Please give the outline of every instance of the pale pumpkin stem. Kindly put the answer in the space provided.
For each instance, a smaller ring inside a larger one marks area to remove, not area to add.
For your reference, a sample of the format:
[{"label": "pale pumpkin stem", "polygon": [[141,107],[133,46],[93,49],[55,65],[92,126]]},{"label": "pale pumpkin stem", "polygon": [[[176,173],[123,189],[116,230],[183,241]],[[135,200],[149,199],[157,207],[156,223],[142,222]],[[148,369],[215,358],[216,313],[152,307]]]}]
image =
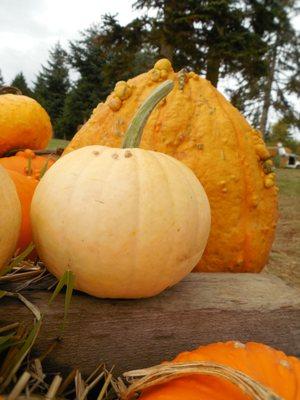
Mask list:
[{"label": "pale pumpkin stem", "polygon": [[234,384],[244,393],[254,400],[283,400],[282,398],[258,382],[241,372],[227,366],[205,361],[177,363],[171,364],[167,363],[145,369],[132,371],[125,373],[124,376],[129,384],[128,388],[120,378],[115,384],[116,389],[119,395],[121,400],[130,400],[138,393],[146,389],[172,380],[177,378],[195,374],[215,376],[228,381]]},{"label": "pale pumpkin stem", "polygon": [[139,108],[126,132],[124,140],[121,148],[135,148],[139,147],[141,140],[144,127],[152,111],[157,104],[173,89],[174,85],[173,81],[167,80],[155,89]]}]

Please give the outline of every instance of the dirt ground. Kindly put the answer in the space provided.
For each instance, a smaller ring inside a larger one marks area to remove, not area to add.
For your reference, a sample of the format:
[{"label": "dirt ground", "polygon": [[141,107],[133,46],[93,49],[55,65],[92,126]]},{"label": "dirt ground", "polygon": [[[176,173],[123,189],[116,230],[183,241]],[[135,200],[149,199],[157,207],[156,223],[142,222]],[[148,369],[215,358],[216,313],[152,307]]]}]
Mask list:
[{"label": "dirt ground", "polygon": [[279,187],[279,206],[280,216],[277,227],[276,235],[269,261],[263,272],[264,273],[271,273],[276,275],[283,279],[288,283],[300,287],[300,169],[295,170],[289,169],[281,169],[277,171],[277,183]]}]

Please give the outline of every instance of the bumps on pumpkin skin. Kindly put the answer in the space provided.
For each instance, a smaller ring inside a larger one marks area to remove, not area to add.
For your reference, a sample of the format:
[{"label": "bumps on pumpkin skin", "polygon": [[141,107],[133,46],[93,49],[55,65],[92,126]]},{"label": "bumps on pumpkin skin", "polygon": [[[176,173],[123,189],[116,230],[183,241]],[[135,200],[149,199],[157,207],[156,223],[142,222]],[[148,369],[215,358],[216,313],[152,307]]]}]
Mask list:
[{"label": "bumps on pumpkin skin", "polygon": [[189,76],[186,70],[187,69],[183,69],[178,72],[178,80],[179,88],[181,91],[183,90],[185,85],[189,78]]},{"label": "bumps on pumpkin skin", "polygon": [[189,78],[191,78],[197,81],[198,80],[200,79],[198,74],[197,74],[193,71],[189,71],[191,72],[187,72],[189,73],[187,74]]},{"label": "bumps on pumpkin skin", "polygon": [[264,178],[264,185],[266,189],[273,187],[275,184],[275,176],[273,162],[270,158],[271,157],[269,152],[264,143],[260,132],[256,130],[252,130],[252,136],[254,144],[254,148],[258,159],[261,163],[263,171],[266,176]]},{"label": "bumps on pumpkin skin", "polygon": [[260,160],[266,160],[270,158],[270,154],[266,147],[264,142],[259,131],[253,130],[252,131],[252,136],[254,144],[254,147],[257,155]]},{"label": "bumps on pumpkin skin", "polygon": [[[124,81],[120,81],[116,83],[114,90],[107,98],[106,103],[112,111],[117,111],[122,107],[122,102],[131,96],[133,89],[133,87]],[[160,59],[155,63],[154,68],[150,70],[151,80],[155,82],[163,81],[167,79],[170,72],[173,72],[172,63],[167,59]],[[186,81],[190,78],[197,80],[200,78],[196,73],[192,72],[187,73],[184,69],[179,74],[178,80],[180,85],[183,86]]]},{"label": "bumps on pumpkin skin", "polygon": [[[125,81],[120,81],[116,83],[114,90],[108,97],[105,103],[110,107],[112,111],[117,111],[122,107],[122,102],[130,97],[134,88]],[[162,60],[157,61],[154,66],[153,70],[150,71],[151,75],[151,80],[156,82],[165,80],[168,76],[169,72],[173,72],[172,66],[169,60],[165,59],[160,59]]]},{"label": "bumps on pumpkin skin", "polygon": [[114,91],[114,95],[120,99],[120,100],[124,100],[130,97],[132,93],[132,87],[126,82],[124,81],[120,81],[116,83]]},{"label": "bumps on pumpkin skin", "polygon": [[263,168],[265,173],[268,174],[274,173],[275,170],[273,161],[270,159],[269,159],[263,162]]},{"label": "bumps on pumpkin skin", "polygon": [[264,184],[266,188],[270,188],[270,187],[274,186],[275,182],[274,181],[274,177],[273,179],[268,177],[266,177],[264,181]]},{"label": "bumps on pumpkin skin", "polygon": [[106,104],[110,107],[112,111],[117,111],[121,108],[122,104],[122,103],[121,99],[115,96],[113,95],[115,94],[110,94],[112,95],[109,95],[106,101]]},{"label": "bumps on pumpkin skin", "polygon": [[122,100],[123,101],[130,97],[132,93],[133,87],[128,84],[128,83],[124,81],[120,81],[116,83],[114,90],[111,95],[109,95],[106,101],[106,103],[113,111],[117,111],[121,108],[122,104]]},{"label": "bumps on pumpkin skin", "polygon": [[151,76],[151,80],[155,82],[162,81],[166,79],[167,79],[169,73],[174,71],[173,70],[171,63],[168,59],[161,59],[155,63],[154,67],[150,72]]}]

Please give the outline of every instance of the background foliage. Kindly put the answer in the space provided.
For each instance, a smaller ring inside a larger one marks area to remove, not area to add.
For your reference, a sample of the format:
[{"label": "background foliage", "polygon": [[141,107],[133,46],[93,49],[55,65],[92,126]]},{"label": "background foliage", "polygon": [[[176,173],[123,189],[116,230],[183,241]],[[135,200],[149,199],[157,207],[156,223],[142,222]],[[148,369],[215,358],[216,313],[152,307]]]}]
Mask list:
[{"label": "background foliage", "polygon": [[[262,131],[266,139],[274,143],[279,140],[296,150],[295,133],[300,131],[300,117],[295,105],[300,92],[299,34],[291,24],[299,6],[295,0],[188,0],[137,0],[132,5],[134,9],[140,10],[140,16],[123,27],[115,15],[104,15],[99,23],[87,28],[81,35],[79,40],[71,42],[68,49],[63,49],[58,42],[50,52],[47,65],[43,66],[32,86],[27,83],[21,71],[10,84],[19,87],[24,94],[34,97],[46,108],[51,117],[56,138],[70,139],[75,133],[80,125],[86,121],[96,105],[107,97],[117,81],[125,80],[150,68],[159,57],[168,57],[171,61],[176,71],[184,67],[193,69],[211,81],[213,85],[223,89],[234,105],[240,109],[253,125]],[[5,84],[0,71],[0,84]]]}]

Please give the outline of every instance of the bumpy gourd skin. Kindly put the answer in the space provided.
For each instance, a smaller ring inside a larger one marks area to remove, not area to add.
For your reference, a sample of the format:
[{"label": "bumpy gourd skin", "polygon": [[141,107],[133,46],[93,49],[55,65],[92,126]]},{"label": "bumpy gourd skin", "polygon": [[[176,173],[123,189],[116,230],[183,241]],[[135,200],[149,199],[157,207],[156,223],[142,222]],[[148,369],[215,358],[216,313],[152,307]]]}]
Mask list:
[{"label": "bumpy gourd skin", "polygon": [[115,89],[105,102],[99,104],[86,124],[80,129],[66,149],[66,153],[81,147],[94,144],[116,147],[120,146],[125,132],[137,109],[153,89],[166,79],[173,79],[176,83],[174,89],[153,111],[144,129],[141,147],[166,153],[180,160],[193,170],[203,185],[210,202],[212,217],[212,225],[209,240],[203,256],[196,268],[199,271],[259,272],[267,262],[274,235],[278,215],[277,206],[277,188],[274,182],[275,176],[269,154],[259,132],[252,129],[245,119],[210,83],[193,72],[181,71],[175,74],[169,61],[164,59],[158,61],[153,69],[126,82],[117,83]]},{"label": "bumpy gourd skin", "polygon": [[12,149],[24,148],[37,149],[44,149],[52,136],[52,128],[49,116],[40,104],[33,99],[26,96],[10,94],[6,94],[4,95],[0,95],[0,156]]},{"label": "bumpy gourd skin", "polygon": [[[228,342],[226,343],[216,343],[201,347],[193,351],[181,353],[175,358],[173,362],[208,361],[228,366],[240,371],[272,390],[272,391],[286,400],[300,400],[300,395],[299,387],[300,383],[300,361],[294,357],[288,357],[283,352],[275,350],[265,345],[257,343],[248,343],[245,345],[238,342]],[[140,400],[247,400],[250,398],[234,385],[229,382],[213,376],[197,375],[185,376],[146,390],[141,396]]]}]

